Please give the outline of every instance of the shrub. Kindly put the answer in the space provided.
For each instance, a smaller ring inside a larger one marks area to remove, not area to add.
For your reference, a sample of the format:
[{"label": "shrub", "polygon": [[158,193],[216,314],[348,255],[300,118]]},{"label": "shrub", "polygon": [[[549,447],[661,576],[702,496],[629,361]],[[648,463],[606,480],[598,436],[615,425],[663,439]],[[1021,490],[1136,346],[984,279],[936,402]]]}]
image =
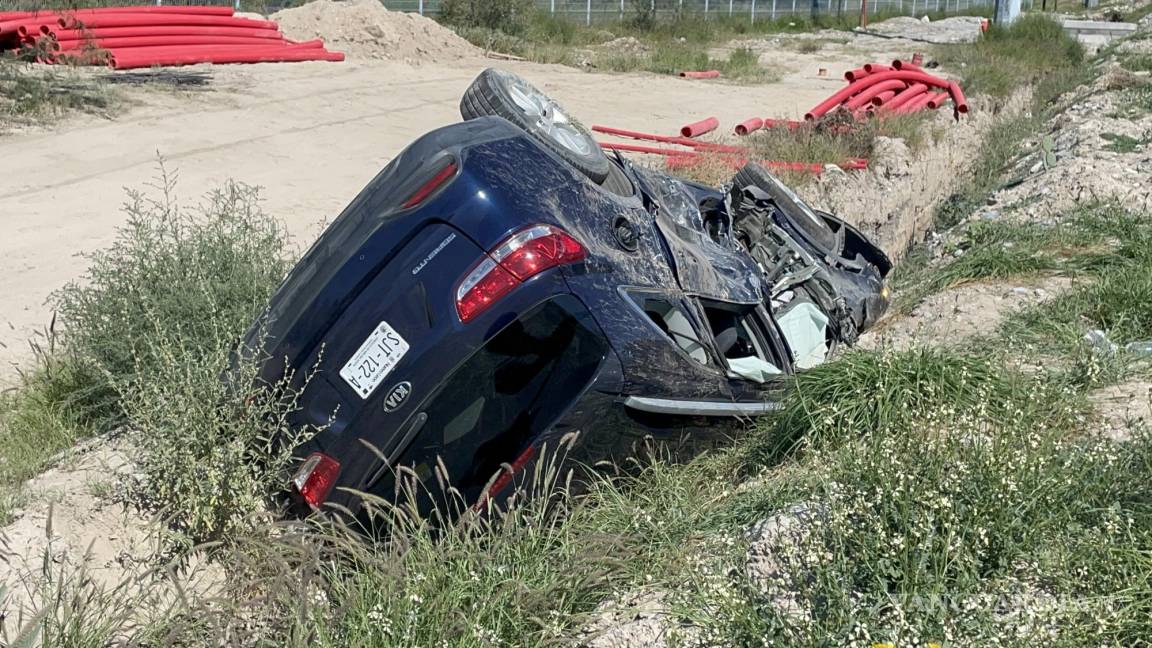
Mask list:
[{"label": "shrub", "polygon": [[444,22],[461,27],[478,27],[502,31],[511,34],[523,32],[535,10],[533,0],[442,0],[440,17]]},{"label": "shrub", "polygon": [[0,127],[55,118],[72,111],[104,113],[116,105],[118,97],[104,83],[68,70],[44,69],[0,56]]},{"label": "shrub", "polygon": [[[145,503],[160,510],[172,526],[194,541],[234,539],[288,482],[294,448],[315,431],[289,426],[288,417],[296,408],[295,393],[287,390],[288,377],[282,385],[267,386],[257,382],[258,364],[252,360],[230,365],[232,335],[221,332],[206,354],[188,350],[179,339],[157,336],[147,354],[160,361],[147,380],[122,387],[121,404],[132,427],[137,430],[138,463],[144,478],[139,491]],[[228,381],[220,378],[227,371]]]},{"label": "shrub", "polygon": [[87,274],[54,294],[51,300],[62,322],[61,343],[66,351],[104,376],[105,388],[131,388],[148,380],[172,358],[174,348],[190,362],[212,355],[231,336],[237,336],[251,323],[289,267],[286,234],[278,222],[261,212],[257,188],[232,182],[213,192],[193,211],[181,207],[175,198],[173,179],[163,173],[158,200],[132,191],[124,208],[128,219],[109,248],[93,253]]},{"label": "shrub", "polygon": [[[253,362],[230,367],[229,350],[258,313],[288,269],[287,238],[280,224],[261,211],[256,188],[230,182],[190,211],[177,204],[172,179],[163,173],[157,200],[132,192],[125,207],[128,219],[111,246],[92,255],[90,268],[82,281],[71,283],[53,297],[63,323],[62,352],[90,383],[87,402],[112,402],[114,413],[136,431],[145,498],[168,515],[174,525],[196,540],[230,536],[244,516],[255,510],[281,480],[292,450],[304,432],[289,430],[285,420],[294,405],[293,394],[252,384],[257,373]],[[221,377],[230,370],[233,378],[226,383]]]}]

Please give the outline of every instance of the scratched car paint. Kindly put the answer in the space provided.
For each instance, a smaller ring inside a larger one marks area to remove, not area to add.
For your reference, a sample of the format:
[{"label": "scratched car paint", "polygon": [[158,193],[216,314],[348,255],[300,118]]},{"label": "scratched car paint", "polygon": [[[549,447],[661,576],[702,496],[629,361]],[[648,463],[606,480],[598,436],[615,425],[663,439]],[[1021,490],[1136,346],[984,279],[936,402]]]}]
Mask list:
[{"label": "scratched car paint", "polygon": [[423,512],[501,502],[529,479],[539,461],[561,460],[575,466],[623,459],[641,442],[704,438],[734,422],[772,412],[788,375],[824,361],[874,322],[887,306],[884,278],[891,264],[861,233],[830,214],[811,209],[766,171],[752,164],[718,189],[683,180],[605,154],[564,109],[519,76],[486,69],[463,94],[460,121],[419,137],[371,181],[304,255],[251,328],[241,349],[262,361],[261,379],[272,385],[287,376],[301,403],[290,423],[324,429],[298,449],[302,464],[292,483],[301,511],[335,505],[351,515],[363,514],[363,493],[388,499],[408,492]]}]

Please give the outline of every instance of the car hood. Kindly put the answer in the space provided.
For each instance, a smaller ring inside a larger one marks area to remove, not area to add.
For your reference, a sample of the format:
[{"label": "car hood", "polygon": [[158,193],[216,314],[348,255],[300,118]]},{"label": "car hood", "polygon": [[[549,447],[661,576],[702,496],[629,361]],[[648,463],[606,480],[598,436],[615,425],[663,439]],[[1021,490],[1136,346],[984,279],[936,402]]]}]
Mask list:
[{"label": "car hood", "polygon": [[[673,177],[641,169],[633,169],[637,182],[655,215],[655,223],[663,238],[680,288],[686,293],[727,302],[750,304],[760,303],[765,298],[758,265],[738,244],[725,245],[714,240],[706,230],[697,198],[684,183]],[[723,198],[718,191],[715,196]]]}]

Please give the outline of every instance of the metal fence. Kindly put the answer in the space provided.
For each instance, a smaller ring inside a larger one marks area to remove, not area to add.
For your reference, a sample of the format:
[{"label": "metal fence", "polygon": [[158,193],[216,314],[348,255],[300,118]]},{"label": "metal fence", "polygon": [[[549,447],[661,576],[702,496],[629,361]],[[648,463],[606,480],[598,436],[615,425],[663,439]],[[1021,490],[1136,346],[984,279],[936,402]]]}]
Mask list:
[{"label": "metal fence", "polygon": [[[646,2],[656,18],[694,17],[707,20],[725,18],[747,20],[751,22],[781,20],[795,16],[814,17],[819,16],[860,15],[862,2],[867,2],[869,16],[879,17],[976,13],[988,14],[996,0],[535,0],[538,9],[547,13],[585,23],[616,21],[635,16],[638,4]],[[255,5],[268,11],[301,3],[301,1],[267,0],[256,1],[250,0],[103,0],[95,4],[102,6],[145,4],[186,5],[234,5],[238,8]],[[397,11],[415,12],[433,17],[438,15],[442,0],[381,0],[386,8]],[[37,4],[28,0],[0,0],[0,9],[26,9],[25,5]],[[1024,7],[1028,9],[1035,0],[1023,0]]]},{"label": "metal fence", "polygon": [[[648,6],[660,18],[690,15],[707,19],[715,17],[746,18],[753,23],[759,20],[774,20],[797,16],[859,15],[862,2],[867,2],[869,14],[886,16],[899,15],[919,16],[929,13],[963,13],[973,11],[985,13],[991,9],[995,0],[655,0]],[[619,20],[635,15],[636,7],[634,0],[536,0],[537,7],[543,11],[587,23]],[[392,10],[416,12],[433,16],[439,13],[441,0],[383,0],[386,7]]]}]

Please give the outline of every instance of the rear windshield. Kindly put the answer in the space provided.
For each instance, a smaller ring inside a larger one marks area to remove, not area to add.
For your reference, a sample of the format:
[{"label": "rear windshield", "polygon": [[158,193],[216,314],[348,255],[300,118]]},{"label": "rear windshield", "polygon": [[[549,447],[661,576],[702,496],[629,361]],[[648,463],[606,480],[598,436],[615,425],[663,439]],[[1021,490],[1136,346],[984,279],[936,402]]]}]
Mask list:
[{"label": "rear windshield", "polygon": [[[420,497],[421,509],[442,498],[440,482],[435,475],[437,456],[443,462],[450,485],[460,492],[466,502],[472,502],[503,463],[511,463],[577,399],[594,376],[607,351],[607,345],[584,305],[568,294],[541,304],[507,326],[453,372],[423,410],[429,416],[418,437],[402,454],[398,464],[413,469],[427,490]],[[396,481],[386,476],[376,493],[396,494]]]}]

